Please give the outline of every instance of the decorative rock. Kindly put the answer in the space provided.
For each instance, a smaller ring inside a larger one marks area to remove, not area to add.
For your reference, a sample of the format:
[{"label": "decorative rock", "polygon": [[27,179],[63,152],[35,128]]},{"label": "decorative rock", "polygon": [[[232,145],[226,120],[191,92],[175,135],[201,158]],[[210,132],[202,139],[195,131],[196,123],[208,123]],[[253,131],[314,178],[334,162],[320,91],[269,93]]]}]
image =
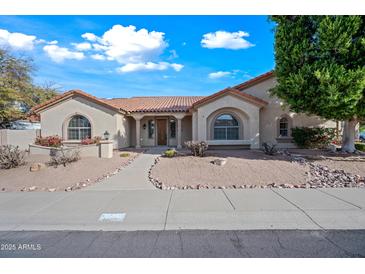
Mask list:
[{"label": "decorative rock", "polygon": [[215,159],[212,161],[210,162],[215,165],[222,166],[226,164],[227,160],[225,159]]},{"label": "decorative rock", "polygon": [[64,190],[67,192],[72,191],[72,187],[68,187]]},{"label": "decorative rock", "polygon": [[33,163],[30,167],[30,172],[35,172],[45,168],[46,167],[45,164],[41,163]]},{"label": "decorative rock", "polygon": [[48,188],[49,193],[50,192],[52,192],[56,191],[56,188]]},{"label": "decorative rock", "polygon": [[38,188],[36,186],[32,186],[27,190],[30,191],[34,191]]}]

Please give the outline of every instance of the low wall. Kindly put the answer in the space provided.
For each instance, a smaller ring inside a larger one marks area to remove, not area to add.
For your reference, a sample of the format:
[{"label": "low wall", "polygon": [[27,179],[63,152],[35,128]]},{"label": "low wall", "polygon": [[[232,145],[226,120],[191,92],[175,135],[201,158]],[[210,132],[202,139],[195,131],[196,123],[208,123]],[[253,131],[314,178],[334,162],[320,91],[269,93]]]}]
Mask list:
[{"label": "low wall", "polygon": [[[113,156],[113,142],[111,141],[105,141],[107,142],[102,142],[99,144],[84,145],[70,144],[66,146],[63,147],[63,150],[76,150],[76,149],[80,151],[80,157],[91,157],[108,158],[112,158]],[[61,148],[54,148],[36,145],[34,144],[29,144],[29,153],[31,154],[46,155],[50,155],[52,149],[57,150],[61,150]]]},{"label": "low wall", "polygon": [[34,142],[37,136],[40,136],[40,130],[38,129],[21,130],[1,129],[0,132],[0,146],[4,145],[8,145],[19,146],[19,148],[24,150],[28,149],[29,144]]}]

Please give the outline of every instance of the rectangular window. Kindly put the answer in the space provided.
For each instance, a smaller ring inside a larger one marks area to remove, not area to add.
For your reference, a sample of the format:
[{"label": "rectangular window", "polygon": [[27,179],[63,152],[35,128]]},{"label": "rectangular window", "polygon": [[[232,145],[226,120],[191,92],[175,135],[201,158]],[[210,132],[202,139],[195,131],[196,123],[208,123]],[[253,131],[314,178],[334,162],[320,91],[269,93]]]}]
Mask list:
[{"label": "rectangular window", "polygon": [[154,120],[149,120],[148,123],[148,138],[152,139],[154,136],[154,129],[155,127]]},{"label": "rectangular window", "polygon": [[171,121],[170,119],[170,137],[172,138],[176,138],[176,121],[172,119]]},{"label": "rectangular window", "polygon": [[288,137],[288,124],[286,123],[280,123],[279,133],[281,137]]},{"label": "rectangular window", "polygon": [[234,127],[230,128],[227,128],[227,140],[238,140],[239,138],[239,128],[237,127],[232,128]]},{"label": "rectangular window", "polygon": [[87,138],[91,138],[91,129],[85,128],[87,129],[82,129],[81,127],[80,131],[79,136],[80,134],[80,140],[86,139]]},{"label": "rectangular window", "polygon": [[216,128],[218,127],[214,128],[214,139],[217,140],[226,140],[226,128]]},{"label": "rectangular window", "polygon": [[76,129],[69,128],[68,131],[68,139],[71,140],[80,140],[79,135],[79,131],[80,130]]}]

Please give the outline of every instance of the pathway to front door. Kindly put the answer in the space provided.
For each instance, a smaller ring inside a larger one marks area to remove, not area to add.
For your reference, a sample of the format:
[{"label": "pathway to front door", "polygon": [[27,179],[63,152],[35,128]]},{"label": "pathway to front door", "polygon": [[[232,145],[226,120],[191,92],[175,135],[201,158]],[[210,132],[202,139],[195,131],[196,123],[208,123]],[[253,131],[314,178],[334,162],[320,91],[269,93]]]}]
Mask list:
[{"label": "pathway to front door", "polygon": [[148,178],[148,172],[155,160],[166,148],[162,147],[154,147],[145,152],[140,155],[129,165],[124,168],[117,174],[104,180],[99,183],[86,188],[82,191],[99,191],[122,190],[152,190],[157,189],[150,182]]}]

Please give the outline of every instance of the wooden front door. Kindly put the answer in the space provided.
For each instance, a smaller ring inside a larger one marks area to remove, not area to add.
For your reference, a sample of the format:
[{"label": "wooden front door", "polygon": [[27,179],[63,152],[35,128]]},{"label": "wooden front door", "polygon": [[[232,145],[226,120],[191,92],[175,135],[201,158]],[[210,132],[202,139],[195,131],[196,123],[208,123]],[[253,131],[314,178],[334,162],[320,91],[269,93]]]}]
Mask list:
[{"label": "wooden front door", "polygon": [[158,119],[157,122],[157,145],[167,145],[167,120],[165,119]]}]

